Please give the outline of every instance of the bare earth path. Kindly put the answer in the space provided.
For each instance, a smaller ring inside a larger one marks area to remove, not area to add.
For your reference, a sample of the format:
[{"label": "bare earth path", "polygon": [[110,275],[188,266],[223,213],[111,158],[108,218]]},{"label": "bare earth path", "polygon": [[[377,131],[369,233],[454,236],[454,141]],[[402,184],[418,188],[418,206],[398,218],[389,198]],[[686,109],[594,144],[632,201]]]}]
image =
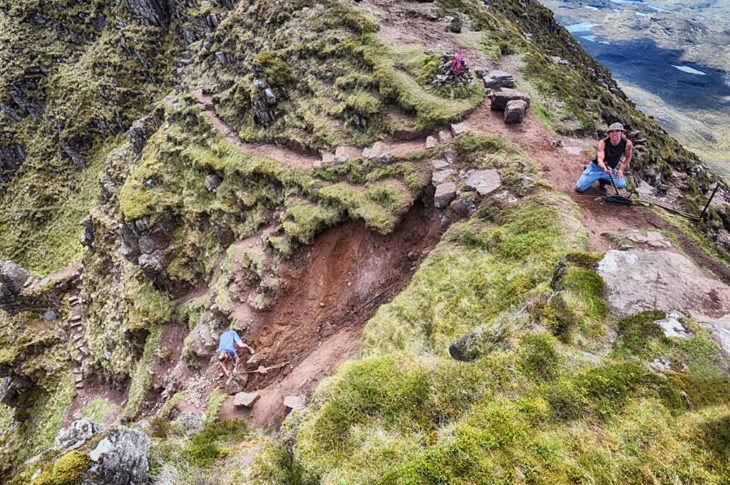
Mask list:
[{"label": "bare earth path", "polygon": [[205,114],[217,129],[221,135],[229,142],[243,152],[263,157],[267,157],[285,164],[294,166],[300,168],[312,168],[319,159],[318,156],[305,154],[286,148],[271,144],[253,144],[240,141],[234,131],[224,123],[216,113],[211,96],[204,94],[202,89],[195,89],[194,94],[199,103],[205,108]]}]

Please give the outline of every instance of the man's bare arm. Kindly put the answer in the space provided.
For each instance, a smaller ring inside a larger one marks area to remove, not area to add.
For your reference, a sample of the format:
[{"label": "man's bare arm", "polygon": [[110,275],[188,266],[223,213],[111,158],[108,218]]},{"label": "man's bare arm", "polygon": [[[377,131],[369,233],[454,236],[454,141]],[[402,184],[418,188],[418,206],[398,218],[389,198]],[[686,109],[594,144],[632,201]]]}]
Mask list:
[{"label": "man's bare arm", "polygon": [[623,172],[629,168],[629,165],[632,158],[633,150],[633,144],[631,140],[627,140],[625,151],[622,164],[618,168],[617,173],[619,176],[623,176]]},{"label": "man's bare arm", "polygon": [[604,162],[605,154],[605,143],[603,139],[599,141],[597,149],[597,164],[600,168],[606,172],[608,172],[608,169]]}]

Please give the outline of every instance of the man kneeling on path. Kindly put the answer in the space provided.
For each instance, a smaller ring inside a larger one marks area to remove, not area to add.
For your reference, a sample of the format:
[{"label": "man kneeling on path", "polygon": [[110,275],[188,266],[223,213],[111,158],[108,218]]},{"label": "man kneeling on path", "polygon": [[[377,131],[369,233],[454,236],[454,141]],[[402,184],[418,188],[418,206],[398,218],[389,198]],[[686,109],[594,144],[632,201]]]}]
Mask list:
[{"label": "man kneeling on path", "polygon": [[597,149],[597,157],[585,169],[576,183],[575,190],[581,193],[589,189],[594,182],[599,181],[602,188],[612,182],[609,173],[613,173],[613,178],[617,189],[626,189],[626,181],[622,172],[628,169],[632,155],[633,143],[624,136],[625,132],[622,123],[613,123],[609,128],[609,136],[599,141]]},{"label": "man kneeling on path", "polygon": [[233,371],[238,364],[238,358],[237,349],[247,349],[252,354],[254,353],[254,349],[243,342],[235,330],[230,330],[223,333],[220,338],[220,342],[216,354],[217,354],[220,366],[227,378],[231,378],[231,373],[224,364],[231,359],[233,359]]}]

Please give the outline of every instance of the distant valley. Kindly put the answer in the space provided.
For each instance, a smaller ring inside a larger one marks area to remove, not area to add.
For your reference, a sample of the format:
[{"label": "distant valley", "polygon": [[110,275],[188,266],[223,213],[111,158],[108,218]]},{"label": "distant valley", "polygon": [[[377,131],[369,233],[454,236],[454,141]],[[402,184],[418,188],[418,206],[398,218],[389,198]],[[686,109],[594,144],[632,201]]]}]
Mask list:
[{"label": "distant valley", "polygon": [[542,0],[555,13],[556,17],[596,59],[611,70],[615,78],[641,110],[655,117],[662,126],[724,176],[730,175],[730,107],[730,0],[702,1],[648,0],[644,1],[622,0]]}]

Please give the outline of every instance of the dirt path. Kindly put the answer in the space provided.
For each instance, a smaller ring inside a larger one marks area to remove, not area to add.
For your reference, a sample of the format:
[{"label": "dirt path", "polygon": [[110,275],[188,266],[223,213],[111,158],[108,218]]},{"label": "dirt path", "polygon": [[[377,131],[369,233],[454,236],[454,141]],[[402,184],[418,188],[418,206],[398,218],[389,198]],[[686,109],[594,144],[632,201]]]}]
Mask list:
[{"label": "dirt path", "polygon": [[203,90],[199,88],[194,91],[194,95],[200,104],[204,107],[206,116],[207,116],[222,136],[229,142],[243,152],[263,157],[267,157],[285,164],[300,168],[308,169],[314,167],[316,162],[320,160],[318,156],[306,154],[272,144],[254,144],[241,142],[238,138],[234,131],[230,129],[216,113],[212,98],[211,96],[204,94]]}]

